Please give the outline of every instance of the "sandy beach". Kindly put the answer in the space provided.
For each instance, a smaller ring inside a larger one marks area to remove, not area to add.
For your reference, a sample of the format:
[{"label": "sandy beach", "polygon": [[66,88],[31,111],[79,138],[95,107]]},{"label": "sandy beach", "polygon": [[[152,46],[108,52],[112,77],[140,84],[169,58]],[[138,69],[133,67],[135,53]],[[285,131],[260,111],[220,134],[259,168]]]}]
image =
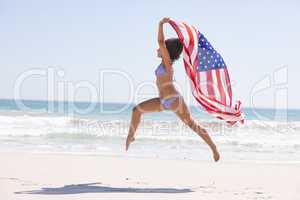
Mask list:
[{"label": "sandy beach", "polygon": [[89,155],[34,153],[0,153],[1,168],[0,173],[0,198],[4,200],[17,199],[112,199],[224,199],[232,200],[257,199],[300,200],[300,164],[269,164],[241,162],[233,163],[222,161],[218,163],[184,160],[167,160]]}]

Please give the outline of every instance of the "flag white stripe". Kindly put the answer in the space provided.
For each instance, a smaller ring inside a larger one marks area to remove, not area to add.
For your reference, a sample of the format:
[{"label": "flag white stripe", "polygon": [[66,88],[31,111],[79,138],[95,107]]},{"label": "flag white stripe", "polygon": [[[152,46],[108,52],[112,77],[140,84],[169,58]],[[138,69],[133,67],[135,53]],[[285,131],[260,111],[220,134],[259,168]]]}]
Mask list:
[{"label": "flag white stripe", "polygon": [[203,94],[207,96],[208,95],[207,82],[206,73],[204,72],[199,72],[200,80],[200,87]]},{"label": "flag white stripe", "polygon": [[226,100],[226,105],[230,105],[230,97],[228,93],[228,87],[227,89],[225,74],[224,69],[220,69],[219,72],[220,70],[220,74],[222,85],[224,89]]},{"label": "flag white stripe", "polygon": [[215,95],[216,100],[220,101],[221,103],[221,95],[219,91],[218,87],[217,83],[218,84],[216,72],[216,70],[211,70],[212,78],[212,84]]}]

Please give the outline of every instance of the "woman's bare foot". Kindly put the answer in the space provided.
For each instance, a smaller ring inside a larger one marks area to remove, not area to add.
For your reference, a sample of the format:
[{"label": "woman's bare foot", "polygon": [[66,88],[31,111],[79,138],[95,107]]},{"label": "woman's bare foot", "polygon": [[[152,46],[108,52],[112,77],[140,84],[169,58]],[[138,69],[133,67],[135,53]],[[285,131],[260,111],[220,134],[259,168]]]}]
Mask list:
[{"label": "woman's bare foot", "polygon": [[220,158],[220,154],[218,152],[214,152],[214,155],[213,156],[216,163]]},{"label": "woman's bare foot", "polygon": [[213,151],[213,156],[216,163],[220,158],[220,155],[215,145],[212,149]]},{"label": "woman's bare foot", "polygon": [[129,136],[127,136],[126,145],[126,152],[129,148],[129,146],[132,142],[136,141],[135,140],[134,136],[127,135]]}]

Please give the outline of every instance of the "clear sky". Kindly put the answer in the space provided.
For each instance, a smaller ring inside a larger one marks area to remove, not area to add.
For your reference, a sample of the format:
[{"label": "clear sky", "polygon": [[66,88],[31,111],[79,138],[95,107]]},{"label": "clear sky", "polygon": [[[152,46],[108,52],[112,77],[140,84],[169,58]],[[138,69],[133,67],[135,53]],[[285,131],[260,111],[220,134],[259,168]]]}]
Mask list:
[{"label": "clear sky", "polygon": [[[287,102],[290,108],[300,108],[299,84],[300,64],[300,2],[295,0],[278,1],[264,0],[240,1],[204,1],[200,0],[190,1],[159,1],[115,0],[105,1],[87,0],[83,1],[69,0],[0,0],[0,65],[1,69],[0,90],[0,98],[13,98],[15,83],[21,75],[33,69],[46,71],[51,66],[56,75],[53,99],[70,99],[66,91],[63,96],[58,94],[58,90],[70,91],[67,84],[79,85],[73,100],[84,100],[122,102],[139,102],[143,99],[157,95],[157,91],[154,86],[155,77],[154,70],[160,61],[156,56],[157,42],[157,27],[160,19],[166,16],[195,25],[221,54],[226,62],[232,79],[234,99],[240,99],[244,106],[271,107],[278,106],[284,108]],[[35,75],[27,78],[21,86],[21,97],[27,99],[47,99],[47,76]],[[191,97],[182,62],[175,63],[175,74],[176,82],[187,100]],[[105,69],[120,70],[126,74],[132,84],[132,89],[126,79],[119,74],[106,74],[102,80],[99,73]],[[85,89],[84,84],[91,84],[97,91],[97,96],[91,99],[90,90]],[[166,26],[167,36],[176,36],[171,28]],[[140,95],[130,96],[130,91]],[[189,100],[189,104],[196,103]]]}]

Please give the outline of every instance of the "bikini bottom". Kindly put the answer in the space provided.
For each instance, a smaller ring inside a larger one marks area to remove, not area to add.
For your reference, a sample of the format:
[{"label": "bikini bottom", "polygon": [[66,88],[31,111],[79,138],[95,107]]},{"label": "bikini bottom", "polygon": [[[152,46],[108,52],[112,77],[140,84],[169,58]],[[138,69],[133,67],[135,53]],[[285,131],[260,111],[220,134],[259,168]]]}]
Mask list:
[{"label": "bikini bottom", "polygon": [[170,109],[172,104],[176,99],[180,97],[180,95],[179,94],[174,96],[167,98],[159,100],[161,101],[161,103],[165,109]]}]

